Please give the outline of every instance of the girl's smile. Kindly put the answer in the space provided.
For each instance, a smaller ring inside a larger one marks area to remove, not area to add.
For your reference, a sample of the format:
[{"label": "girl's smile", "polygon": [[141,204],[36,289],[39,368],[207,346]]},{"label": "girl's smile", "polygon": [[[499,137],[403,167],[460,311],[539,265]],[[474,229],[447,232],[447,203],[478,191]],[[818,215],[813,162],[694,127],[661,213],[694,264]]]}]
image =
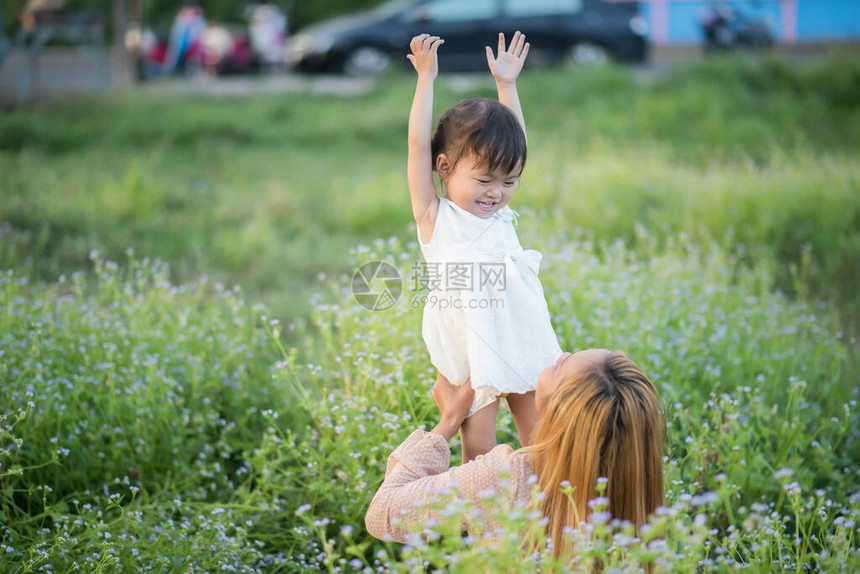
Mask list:
[{"label": "girl's smile", "polygon": [[440,154],[437,161],[437,169],[444,184],[446,197],[460,207],[478,217],[485,219],[507,204],[512,196],[519,179],[519,172],[509,174],[489,171],[474,154],[470,153],[461,158],[452,169],[445,154]]},{"label": "girl's smile", "polygon": [[488,213],[492,213],[496,206],[498,202],[486,202],[476,201],[479,209],[484,212]]}]

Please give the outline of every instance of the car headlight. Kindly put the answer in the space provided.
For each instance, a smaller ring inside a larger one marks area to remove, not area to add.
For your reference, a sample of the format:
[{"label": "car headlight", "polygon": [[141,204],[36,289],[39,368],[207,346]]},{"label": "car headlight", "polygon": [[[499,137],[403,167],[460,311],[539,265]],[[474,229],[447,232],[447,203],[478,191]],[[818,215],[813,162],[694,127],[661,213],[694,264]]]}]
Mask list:
[{"label": "car headlight", "polygon": [[334,39],[332,36],[323,34],[314,35],[308,34],[297,34],[288,41],[290,52],[295,56],[299,58],[308,54],[318,54],[327,52],[334,45]]},{"label": "car headlight", "polygon": [[297,54],[304,54],[310,51],[312,44],[312,37],[305,34],[298,34],[289,39],[289,47],[291,51]]},{"label": "car headlight", "polygon": [[635,16],[630,19],[629,24],[630,29],[633,33],[641,36],[645,36],[649,32],[649,27],[647,21],[643,17],[639,16]]}]

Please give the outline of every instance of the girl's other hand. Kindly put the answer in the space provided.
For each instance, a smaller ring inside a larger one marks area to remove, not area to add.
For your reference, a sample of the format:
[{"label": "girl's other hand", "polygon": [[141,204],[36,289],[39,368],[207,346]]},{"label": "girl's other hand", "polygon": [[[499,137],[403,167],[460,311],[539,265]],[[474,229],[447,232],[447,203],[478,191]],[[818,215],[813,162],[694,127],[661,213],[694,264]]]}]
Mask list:
[{"label": "girl's other hand", "polygon": [[414,66],[419,77],[435,78],[438,73],[437,48],[445,41],[437,36],[431,36],[428,34],[422,34],[411,39],[410,47],[413,53],[406,56]]},{"label": "girl's other hand", "polygon": [[525,35],[518,31],[516,31],[507,50],[505,48],[505,40],[503,32],[499,34],[498,54],[495,58],[490,46],[486,47],[487,58],[490,70],[497,82],[515,82],[522,69],[525,60],[529,50],[529,43],[525,42]]},{"label": "girl's other hand", "polygon": [[455,435],[466,418],[472,403],[474,395],[470,380],[459,386],[451,384],[440,372],[433,388],[433,397],[440,411],[440,423],[431,431],[443,435],[449,441]]}]

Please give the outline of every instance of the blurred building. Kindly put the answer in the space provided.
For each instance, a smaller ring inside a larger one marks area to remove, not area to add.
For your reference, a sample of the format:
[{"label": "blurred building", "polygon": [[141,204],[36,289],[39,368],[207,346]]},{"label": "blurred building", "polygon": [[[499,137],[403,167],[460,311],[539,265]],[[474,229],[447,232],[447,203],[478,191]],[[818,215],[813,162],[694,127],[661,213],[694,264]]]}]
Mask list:
[{"label": "blurred building", "polygon": [[[701,42],[702,36],[700,21],[704,13],[712,9],[715,4],[726,6],[749,17],[764,20],[775,37],[777,42],[787,44],[860,41],[860,0],[742,0],[719,2],[707,0],[639,0],[643,15],[647,18],[650,25],[650,38],[654,45],[676,45],[695,44]],[[630,0],[606,0],[624,2]]]}]

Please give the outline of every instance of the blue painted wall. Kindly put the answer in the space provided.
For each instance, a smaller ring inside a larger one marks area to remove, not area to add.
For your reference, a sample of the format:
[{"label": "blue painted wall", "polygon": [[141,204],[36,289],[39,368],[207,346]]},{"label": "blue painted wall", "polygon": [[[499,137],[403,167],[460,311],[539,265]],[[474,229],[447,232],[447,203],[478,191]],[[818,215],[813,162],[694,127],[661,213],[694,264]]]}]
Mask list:
[{"label": "blue painted wall", "polygon": [[[797,0],[797,21],[796,26],[797,42],[860,40],[860,0]],[[687,0],[669,0],[668,40],[671,45],[698,44],[701,40],[700,17],[710,4],[708,0],[691,1]],[[782,2],[778,0],[737,0],[722,2],[743,13],[766,21],[778,41],[783,40],[782,19]],[[648,20],[652,30],[654,29],[653,11],[649,2],[645,0],[640,3],[641,12]]]},{"label": "blue painted wall", "polygon": [[798,20],[797,24],[798,40],[855,39],[860,39],[860,0],[798,0]]}]

